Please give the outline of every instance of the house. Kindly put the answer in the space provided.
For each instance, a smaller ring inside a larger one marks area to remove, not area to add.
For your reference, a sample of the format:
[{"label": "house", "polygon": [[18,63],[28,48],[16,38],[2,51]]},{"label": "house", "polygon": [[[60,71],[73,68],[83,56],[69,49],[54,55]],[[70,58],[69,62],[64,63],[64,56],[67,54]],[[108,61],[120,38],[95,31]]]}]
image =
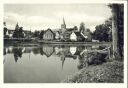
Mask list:
[{"label": "house", "polygon": [[85,41],[86,38],[84,37],[85,36],[80,33],[81,32],[68,31],[69,30],[65,31],[63,35],[63,39],[67,41],[83,41],[81,42]]},{"label": "house", "polygon": [[44,31],[43,38],[43,40],[54,40],[55,39],[55,35],[51,29],[46,29],[48,30]]},{"label": "house", "polygon": [[73,31],[70,35],[70,40],[73,41],[77,41],[77,36]]},{"label": "house", "polygon": [[60,32],[58,31],[54,31],[56,41],[57,40],[61,39],[60,38]]},{"label": "house", "polygon": [[77,40],[73,38],[75,38],[75,34],[72,32],[77,32],[78,30],[77,26],[75,26],[72,28],[67,28],[66,25],[64,18],[63,19],[63,24],[61,24],[61,29],[59,31],[60,40],[64,41],[68,41],[73,40],[71,41],[75,41]]}]

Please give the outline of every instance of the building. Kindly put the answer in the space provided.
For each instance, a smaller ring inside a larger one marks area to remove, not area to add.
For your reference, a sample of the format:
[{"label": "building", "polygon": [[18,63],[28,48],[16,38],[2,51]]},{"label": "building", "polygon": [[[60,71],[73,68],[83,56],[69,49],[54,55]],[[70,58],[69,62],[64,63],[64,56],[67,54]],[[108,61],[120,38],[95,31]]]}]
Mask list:
[{"label": "building", "polygon": [[43,38],[43,40],[54,40],[55,39],[55,35],[53,31],[50,29],[46,29],[48,30],[44,31]]},{"label": "building", "polygon": [[54,31],[55,37],[56,40],[60,40],[60,32],[58,31]]},{"label": "building", "polygon": [[61,33],[64,33],[66,30],[66,26],[64,18],[63,19],[63,24],[61,24]]},{"label": "building", "polygon": [[83,41],[87,42],[88,41],[92,41],[92,37],[91,33],[89,29],[81,29],[79,32],[77,26],[75,26],[72,28],[66,28],[66,24],[64,18],[63,19],[63,24],[61,24],[60,35],[60,39],[64,41],[80,41],[85,42]]},{"label": "building", "polygon": [[73,31],[70,35],[70,40],[73,41],[77,41],[77,36]]},{"label": "building", "polygon": [[15,30],[19,30],[20,26],[19,28],[18,21],[15,27]]}]

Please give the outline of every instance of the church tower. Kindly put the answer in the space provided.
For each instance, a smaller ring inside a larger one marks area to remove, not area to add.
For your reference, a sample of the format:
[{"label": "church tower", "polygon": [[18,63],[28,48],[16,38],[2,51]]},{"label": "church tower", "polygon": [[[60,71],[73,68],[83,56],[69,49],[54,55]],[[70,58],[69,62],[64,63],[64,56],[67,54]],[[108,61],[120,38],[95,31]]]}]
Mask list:
[{"label": "church tower", "polygon": [[63,24],[61,24],[61,29],[66,29],[66,26],[64,18],[63,19]]},{"label": "church tower", "polygon": [[19,28],[18,21],[15,27],[15,30],[19,29]]},{"label": "church tower", "polygon": [[61,24],[61,29],[62,33],[66,31],[66,26],[64,18],[63,19],[63,24]]}]

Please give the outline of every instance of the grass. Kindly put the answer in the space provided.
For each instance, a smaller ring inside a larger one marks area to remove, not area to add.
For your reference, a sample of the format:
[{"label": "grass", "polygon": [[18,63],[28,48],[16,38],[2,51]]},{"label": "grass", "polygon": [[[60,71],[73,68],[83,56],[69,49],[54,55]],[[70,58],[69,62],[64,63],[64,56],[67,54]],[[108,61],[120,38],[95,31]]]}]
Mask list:
[{"label": "grass", "polygon": [[74,74],[69,76],[64,80],[61,82],[68,83],[123,83],[123,62],[115,61],[111,61],[113,62],[107,62],[103,64],[95,66],[90,66],[82,69],[78,72]]}]

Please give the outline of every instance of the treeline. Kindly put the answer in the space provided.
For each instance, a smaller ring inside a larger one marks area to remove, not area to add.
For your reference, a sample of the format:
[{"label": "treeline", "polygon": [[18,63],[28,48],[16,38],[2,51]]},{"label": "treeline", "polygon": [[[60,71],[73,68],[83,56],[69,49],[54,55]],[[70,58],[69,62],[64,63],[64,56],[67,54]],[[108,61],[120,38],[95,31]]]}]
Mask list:
[{"label": "treeline", "polygon": [[92,34],[92,38],[96,40],[99,40],[101,43],[103,41],[108,42],[112,41],[112,18],[110,18],[107,20],[102,24],[96,26],[95,29],[96,29]]}]

